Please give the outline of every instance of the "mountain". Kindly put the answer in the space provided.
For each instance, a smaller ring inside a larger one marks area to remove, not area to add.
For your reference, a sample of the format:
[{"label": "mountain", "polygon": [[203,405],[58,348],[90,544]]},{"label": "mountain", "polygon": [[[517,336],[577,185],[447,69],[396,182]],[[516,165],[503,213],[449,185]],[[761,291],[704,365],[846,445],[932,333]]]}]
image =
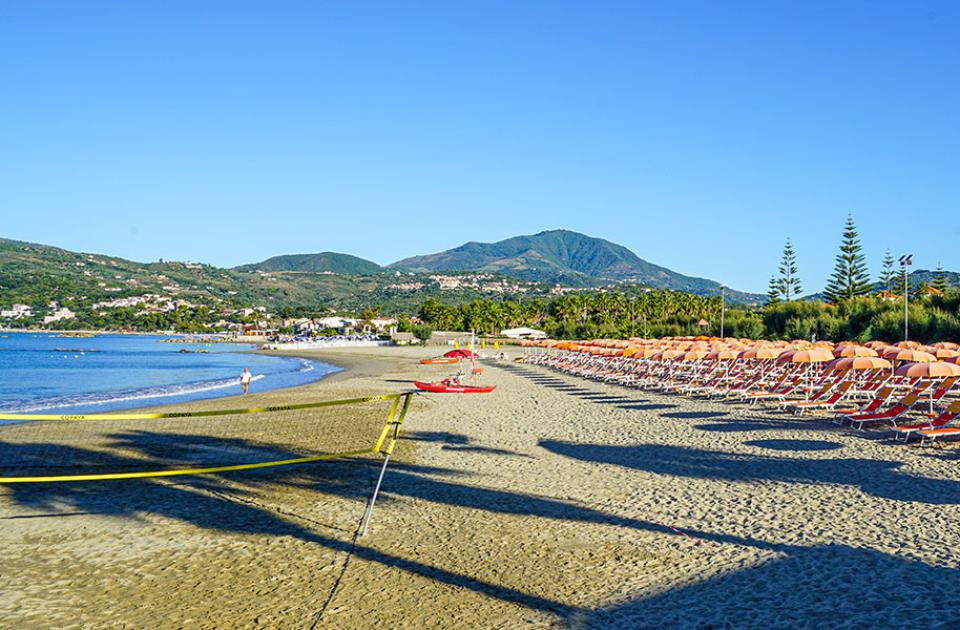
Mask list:
[{"label": "mountain", "polygon": [[312,254],[279,255],[269,258],[261,262],[234,267],[235,271],[256,271],[275,272],[288,271],[322,273],[326,272],[343,274],[370,275],[385,272],[384,268],[373,262],[351,255],[332,252],[323,252]]},{"label": "mountain", "polygon": [[[932,285],[936,278],[937,272],[933,270],[920,269],[909,273],[911,291],[914,291],[922,284]],[[960,273],[944,270],[943,275],[946,286],[950,288],[956,288],[960,287]],[[804,296],[800,299],[807,301],[825,301],[825,296],[822,291]],[[893,291],[896,293],[902,293],[903,288],[898,275],[893,284]],[[874,290],[878,292],[884,290],[885,287],[878,282],[874,283]]]},{"label": "mountain", "polygon": [[[75,252],[51,246],[0,238],[0,307],[6,308],[15,303],[31,304],[37,312],[46,311],[49,301],[55,301],[80,313],[92,313],[96,304],[113,303],[104,309],[112,313],[123,310],[138,311],[146,308],[140,299],[151,295],[150,301],[177,300],[205,307],[214,312],[261,305],[271,312],[306,311],[320,313],[330,310],[357,312],[368,307],[380,307],[385,315],[416,312],[424,300],[434,297],[455,305],[476,299],[518,293],[531,297],[547,297],[550,287],[494,275],[482,278],[468,277],[442,285],[425,274],[403,274],[374,266],[380,273],[354,273],[286,271],[241,271],[192,262],[170,261],[143,263],[105,255]],[[367,263],[353,266],[356,270],[369,270],[373,264],[355,257],[334,254],[341,261]],[[109,323],[89,322],[94,326],[109,327]]]},{"label": "mountain", "polygon": [[[469,242],[459,247],[439,253],[408,258],[389,265],[387,268],[415,272],[466,271],[464,270],[495,272],[526,280],[587,286],[623,282],[641,283],[659,289],[669,289],[700,294],[720,294],[720,284],[711,280],[686,276],[644,260],[625,247],[605,240],[566,230],[553,230],[527,236],[520,236],[493,243]],[[728,290],[727,295],[734,301],[749,303],[763,302],[764,296]]]},{"label": "mountain", "polygon": [[[917,270],[909,274],[910,278],[911,286],[916,287],[921,283],[933,284],[938,273],[934,270]],[[943,275],[945,283],[948,287],[960,287],[960,273],[948,271],[943,271]]]}]

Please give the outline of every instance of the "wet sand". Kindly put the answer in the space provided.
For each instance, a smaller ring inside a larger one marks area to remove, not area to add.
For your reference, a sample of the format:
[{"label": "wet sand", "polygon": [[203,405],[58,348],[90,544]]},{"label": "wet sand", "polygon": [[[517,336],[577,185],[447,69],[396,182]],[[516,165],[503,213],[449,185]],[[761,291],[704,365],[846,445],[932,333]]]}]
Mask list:
[{"label": "wet sand", "polygon": [[[11,627],[310,628],[414,628],[939,627],[960,623],[960,448],[922,449],[893,445],[878,432],[860,434],[811,419],[800,420],[751,408],[662,396],[575,379],[539,368],[507,363],[485,365],[484,382],[499,386],[492,396],[423,395],[415,399],[367,537],[356,538],[357,527],[378,469],[374,458],[205,477],[0,488],[0,625]],[[407,390],[411,379],[439,377],[449,369],[415,363],[435,349],[371,349],[319,351],[312,356],[350,369],[311,385],[247,396],[242,406],[346,397]],[[179,409],[236,407],[236,398],[175,406]]]}]

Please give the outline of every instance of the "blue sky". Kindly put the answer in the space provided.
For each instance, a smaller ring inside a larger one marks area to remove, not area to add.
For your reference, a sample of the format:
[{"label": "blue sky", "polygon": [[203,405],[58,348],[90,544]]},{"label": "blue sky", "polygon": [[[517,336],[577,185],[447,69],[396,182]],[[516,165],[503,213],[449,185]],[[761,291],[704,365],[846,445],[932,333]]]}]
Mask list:
[{"label": "blue sky", "polygon": [[960,4],[919,0],[899,2],[665,2],[305,3],[277,2],[6,3],[0,11],[0,236],[143,260],[188,259],[229,266],[280,254],[332,250],[352,253],[382,263],[453,247],[467,240],[491,240],[565,227],[621,243],[653,263],[762,293],[788,236],[794,240],[805,292],[820,290],[829,274],[845,217],[854,214],[875,276],[885,248],[914,254],[917,267],[960,269]]}]

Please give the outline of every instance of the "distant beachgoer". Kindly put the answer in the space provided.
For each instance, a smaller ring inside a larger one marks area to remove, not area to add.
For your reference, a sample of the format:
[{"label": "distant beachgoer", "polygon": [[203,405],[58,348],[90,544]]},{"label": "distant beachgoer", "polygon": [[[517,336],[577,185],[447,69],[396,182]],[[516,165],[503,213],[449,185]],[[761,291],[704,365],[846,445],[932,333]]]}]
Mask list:
[{"label": "distant beachgoer", "polygon": [[252,380],[252,375],[248,368],[244,368],[243,372],[240,378],[240,382],[242,390],[242,394],[247,394],[248,392],[249,386]]}]

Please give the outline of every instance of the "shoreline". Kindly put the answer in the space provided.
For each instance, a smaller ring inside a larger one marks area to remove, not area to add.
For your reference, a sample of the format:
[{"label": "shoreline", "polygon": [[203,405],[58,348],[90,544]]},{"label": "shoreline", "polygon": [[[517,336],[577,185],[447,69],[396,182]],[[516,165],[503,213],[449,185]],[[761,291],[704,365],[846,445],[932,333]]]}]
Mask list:
[{"label": "shoreline", "polygon": [[[202,396],[205,390],[198,392],[176,392],[168,395],[160,394],[130,401],[131,406],[124,405],[122,401],[111,400],[95,403],[82,403],[74,405],[32,408],[28,411],[11,411],[3,413],[18,414],[42,414],[61,415],[61,410],[84,409],[83,415],[139,412],[144,410],[157,411],[177,411],[187,406],[202,403],[212,403],[239,398],[257,398],[261,396],[286,393],[297,397],[303,388],[315,387],[320,383],[334,383],[348,378],[354,373],[371,374],[370,361],[360,357],[340,356],[333,360],[327,355],[328,351],[314,352],[308,350],[286,351],[263,351],[258,344],[244,343],[253,347],[237,351],[236,354],[262,355],[291,360],[302,359],[322,364],[332,370],[311,381],[292,385],[283,385],[266,389],[258,389],[256,380],[251,386],[250,392],[244,397],[240,392],[239,382],[235,386],[228,386],[216,390],[217,396]],[[190,396],[201,393],[201,397],[190,400],[164,401],[166,397]],[[120,402],[120,407],[101,410],[96,407],[111,406]],[[63,411],[66,416],[75,413]],[[318,365],[317,370],[322,371]]]},{"label": "shoreline", "polygon": [[[239,393],[239,385],[236,393],[184,402],[151,404],[124,409],[124,412],[145,412],[154,413],[217,409],[219,403],[226,401],[250,401],[249,407],[256,406],[278,404],[277,398],[288,396],[298,398],[315,394],[317,399],[323,399],[323,389],[350,388],[350,381],[375,378],[404,358],[379,355],[369,356],[374,348],[344,349],[340,348],[319,350],[273,351],[250,350],[249,352],[283,358],[312,360],[329,365],[336,369],[311,382],[290,386],[257,391],[253,384],[249,393],[245,395]],[[413,389],[411,381],[408,387],[398,389],[394,383],[365,395],[396,393]]]}]

